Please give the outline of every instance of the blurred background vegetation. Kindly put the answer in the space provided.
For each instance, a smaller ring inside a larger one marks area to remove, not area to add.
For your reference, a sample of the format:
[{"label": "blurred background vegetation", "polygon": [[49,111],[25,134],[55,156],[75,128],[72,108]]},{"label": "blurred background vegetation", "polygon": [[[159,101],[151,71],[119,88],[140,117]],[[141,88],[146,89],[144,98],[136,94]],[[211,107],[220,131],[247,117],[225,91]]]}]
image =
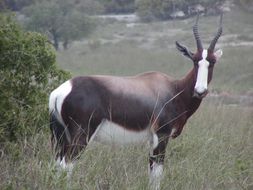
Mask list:
[{"label": "blurred background vegetation", "polygon": [[65,173],[57,174],[50,146],[50,137],[48,123],[48,96],[54,88],[72,76],[96,74],[131,75],[151,70],[161,71],[179,79],[192,67],[191,63],[177,52],[174,46],[175,39],[196,50],[192,34],[192,26],[197,12],[201,13],[199,28],[203,43],[207,47],[217,29],[219,13],[224,12],[224,32],[216,47],[223,48],[224,55],[215,67],[213,80],[210,86],[210,95],[206,98],[198,111],[188,123],[182,135],[168,146],[164,179],[162,189],[221,189],[253,189],[253,72],[253,2],[249,0],[87,0],[0,0],[0,160],[0,189],[147,189],[147,168],[148,162],[146,153],[148,150],[146,146],[123,148],[112,148],[101,145],[88,148],[75,171],[71,186],[67,185],[67,177]]}]

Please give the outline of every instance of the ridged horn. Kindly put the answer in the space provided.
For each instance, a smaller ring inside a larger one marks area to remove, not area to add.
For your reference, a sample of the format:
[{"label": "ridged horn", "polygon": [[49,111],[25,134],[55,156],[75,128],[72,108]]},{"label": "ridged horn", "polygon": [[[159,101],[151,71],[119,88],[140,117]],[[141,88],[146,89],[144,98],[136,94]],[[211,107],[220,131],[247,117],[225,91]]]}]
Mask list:
[{"label": "ridged horn", "polygon": [[199,18],[199,14],[198,12],[195,24],[193,27],[193,33],[196,41],[197,49],[198,51],[202,51],[203,49],[199,34],[198,29],[198,22]]},{"label": "ridged horn", "polygon": [[211,42],[209,47],[208,50],[212,52],[213,52],[216,44],[219,38],[222,34],[222,26],[223,14],[221,14],[220,19],[219,28],[216,35]]}]

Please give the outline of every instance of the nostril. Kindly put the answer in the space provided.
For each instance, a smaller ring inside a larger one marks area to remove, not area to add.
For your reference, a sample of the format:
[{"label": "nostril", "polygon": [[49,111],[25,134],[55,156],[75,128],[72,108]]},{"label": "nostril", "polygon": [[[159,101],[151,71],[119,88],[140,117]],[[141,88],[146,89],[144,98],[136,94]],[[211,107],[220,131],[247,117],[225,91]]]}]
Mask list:
[{"label": "nostril", "polygon": [[205,88],[194,88],[194,96],[200,98],[201,98],[205,97],[208,92],[209,91]]}]

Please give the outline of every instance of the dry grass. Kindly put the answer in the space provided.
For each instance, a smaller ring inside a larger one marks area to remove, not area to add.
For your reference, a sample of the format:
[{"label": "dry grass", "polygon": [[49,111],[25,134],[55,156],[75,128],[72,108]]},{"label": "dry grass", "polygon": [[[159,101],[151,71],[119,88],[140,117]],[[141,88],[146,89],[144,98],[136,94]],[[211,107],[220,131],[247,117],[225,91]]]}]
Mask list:
[{"label": "dry grass", "polygon": [[[253,134],[253,109],[234,106],[214,105],[208,102],[204,102],[200,109],[189,122],[184,130],[182,135],[168,144],[166,157],[164,178],[162,182],[162,189],[186,190],[207,189],[223,190],[232,189],[232,190],[245,189],[249,190],[253,188],[253,142],[252,138]],[[148,181],[148,147],[144,145],[121,147],[110,147],[99,144],[94,144],[86,149],[81,158],[76,164],[70,184],[68,182],[66,173],[57,172],[56,168],[52,159],[49,140],[49,134],[41,133],[32,137],[27,141],[23,141],[18,144],[6,146],[4,152],[5,155],[1,155],[0,170],[0,189],[137,189],[147,189]]]}]

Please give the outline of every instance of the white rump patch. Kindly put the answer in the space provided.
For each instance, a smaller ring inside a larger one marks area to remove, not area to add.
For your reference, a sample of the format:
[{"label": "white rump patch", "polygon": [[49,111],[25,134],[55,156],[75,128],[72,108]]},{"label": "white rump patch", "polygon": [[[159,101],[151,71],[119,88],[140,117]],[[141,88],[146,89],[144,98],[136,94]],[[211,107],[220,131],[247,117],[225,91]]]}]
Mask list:
[{"label": "white rump patch", "polygon": [[155,161],[152,166],[152,170],[150,172],[150,176],[149,180],[150,188],[152,190],[159,190],[160,188],[160,182],[162,178],[163,172],[163,165],[161,164],[157,164]]},{"label": "white rump patch", "polygon": [[103,120],[93,135],[90,140],[90,142],[95,141],[102,143],[109,144],[113,144],[122,145],[126,144],[143,143],[151,140],[152,136],[152,134],[149,127],[147,127],[147,129],[140,131],[134,131],[128,130],[121,126],[107,120]]},{"label": "white rump patch", "polygon": [[195,90],[199,93],[201,94],[202,93],[206,91],[207,90],[208,80],[208,71],[209,63],[206,59],[207,57],[207,50],[205,50],[207,49],[203,50],[202,55],[202,60],[198,62],[198,64],[199,68],[198,66],[197,80],[195,86]]},{"label": "white rump patch", "polygon": [[56,108],[59,114],[57,114],[58,119],[64,126],[64,123],[60,115],[62,107],[63,102],[67,95],[71,92],[72,88],[72,83],[71,85],[70,79],[62,84],[57,88],[50,94],[49,103],[49,109],[50,113],[54,111],[56,106]]}]

